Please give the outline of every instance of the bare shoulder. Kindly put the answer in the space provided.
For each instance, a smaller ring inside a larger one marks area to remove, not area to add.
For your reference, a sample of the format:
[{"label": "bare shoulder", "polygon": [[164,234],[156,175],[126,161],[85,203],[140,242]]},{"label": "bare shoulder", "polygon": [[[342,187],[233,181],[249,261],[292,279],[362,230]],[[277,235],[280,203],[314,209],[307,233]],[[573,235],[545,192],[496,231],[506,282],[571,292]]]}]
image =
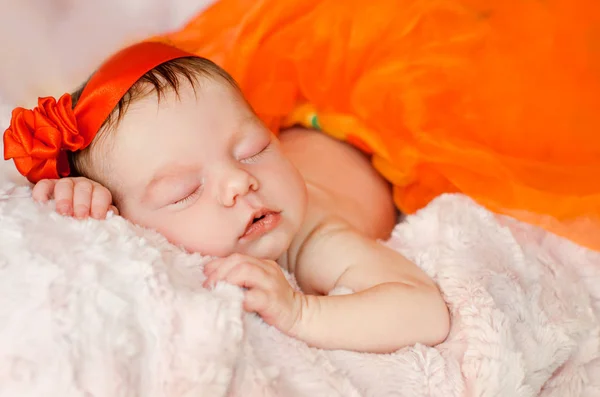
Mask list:
[{"label": "bare shoulder", "polygon": [[303,226],[294,239],[288,251],[286,269],[295,275],[297,282],[304,292],[315,294],[324,294],[331,290],[334,283],[333,276],[343,271],[344,259],[335,254],[343,251],[344,247],[336,244],[345,240],[341,236],[352,227],[344,220],[327,209],[328,205],[324,205],[320,192],[311,194],[311,189],[309,185],[309,204]]},{"label": "bare shoulder", "polygon": [[428,280],[417,267],[401,255],[379,243],[377,239],[386,239],[390,234],[397,219],[390,186],[373,168],[368,157],[349,145],[326,136],[319,132],[302,129],[294,129],[282,134],[281,141],[283,150],[304,177],[308,192],[308,202],[306,219],[289,250],[284,267],[294,274],[301,288],[308,293],[326,294],[341,282],[355,291],[367,288],[380,282],[393,281],[408,282],[412,279]]},{"label": "bare shoulder", "polygon": [[412,286],[427,286],[434,287],[432,280],[414,263],[398,252],[388,247],[380,241],[376,240],[364,235],[342,220],[334,217],[323,217],[320,222],[314,224],[303,240],[299,242],[295,251],[291,270],[303,291],[314,294],[326,294],[337,287],[346,287],[356,292],[365,290],[379,284],[396,282]]},{"label": "bare shoulder", "polygon": [[357,292],[385,282],[400,282],[413,285],[422,284],[431,284],[429,278],[413,263],[399,253],[389,248],[379,241],[358,230],[343,218],[338,216],[330,210],[331,198],[326,191],[322,191],[309,185],[309,206],[305,224],[290,248],[288,255],[289,261],[288,270],[294,274],[299,285],[305,293],[326,294],[337,286],[345,286]]},{"label": "bare shoulder", "polygon": [[296,128],[283,132],[280,138],[283,150],[302,175],[311,189],[320,212],[324,212],[334,218],[344,221],[366,235],[375,238],[387,238],[396,222],[397,215],[393,201],[391,187],[372,166],[369,158],[354,147],[330,137],[318,131]]}]

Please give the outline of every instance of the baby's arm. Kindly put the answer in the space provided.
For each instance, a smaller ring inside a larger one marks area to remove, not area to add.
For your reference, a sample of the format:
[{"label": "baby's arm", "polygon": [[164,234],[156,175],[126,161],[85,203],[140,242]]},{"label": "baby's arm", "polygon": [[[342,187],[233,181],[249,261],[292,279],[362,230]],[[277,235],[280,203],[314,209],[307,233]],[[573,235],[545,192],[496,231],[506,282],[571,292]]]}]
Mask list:
[{"label": "baby's arm", "polygon": [[48,179],[42,180],[35,185],[32,192],[33,199],[37,201],[44,202],[54,198],[56,203],[56,211],[61,214],[69,216],[74,216],[80,219],[86,218],[90,216],[97,219],[104,219],[109,209],[118,215],[117,209],[112,204],[112,196],[108,189],[101,185],[87,178],[77,177],[78,178]]},{"label": "baby's arm", "polygon": [[397,252],[377,242],[367,238],[343,224],[328,224],[319,228],[305,244],[298,257],[295,272],[298,281],[303,288],[325,294],[337,287],[346,287],[356,292],[348,295],[328,296],[306,295],[302,297],[301,317],[289,333],[315,347],[385,353],[418,343],[435,345],[445,340],[449,331],[449,313],[441,294],[432,280],[414,264]]}]

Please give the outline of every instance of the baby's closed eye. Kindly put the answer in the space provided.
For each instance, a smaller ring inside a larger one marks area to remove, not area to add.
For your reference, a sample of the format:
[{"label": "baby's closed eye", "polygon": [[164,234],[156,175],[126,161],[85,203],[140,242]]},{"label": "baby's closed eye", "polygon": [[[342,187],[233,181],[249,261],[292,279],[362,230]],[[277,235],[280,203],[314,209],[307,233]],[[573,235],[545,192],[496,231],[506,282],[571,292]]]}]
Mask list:
[{"label": "baby's closed eye", "polygon": [[244,163],[249,164],[253,163],[260,159],[268,150],[270,146],[270,141],[267,145],[254,154],[248,157],[246,157],[240,160],[240,161]]},{"label": "baby's closed eye", "polygon": [[253,134],[241,140],[234,150],[234,157],[242,163],[251,164],[257,161],[261,157],[268,152],[271,147],[273,140],[271,134],[261,132],[260,134]]},{"label": "baby's closed eye", "polygon": [[202,189],[202,185],[194,187],[191,191],[189,190],[174,196],[176,198],[172,200],[171,205],[183,206],[192,202],[196,200],[201,194]]}]

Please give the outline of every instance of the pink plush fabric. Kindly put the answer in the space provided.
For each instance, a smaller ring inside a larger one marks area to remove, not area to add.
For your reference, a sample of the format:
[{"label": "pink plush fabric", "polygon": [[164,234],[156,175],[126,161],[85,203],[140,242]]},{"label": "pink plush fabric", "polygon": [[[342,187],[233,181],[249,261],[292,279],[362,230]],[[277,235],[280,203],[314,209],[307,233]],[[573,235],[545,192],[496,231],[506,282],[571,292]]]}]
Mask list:
[{"label": "pink plush fabric", "polygon": [[434,348],[416,345],[387,356],[312,349],[268,326],[257,317],[241,312],[242,291],[223,283],[214,292],[201,289],[203,257],[183,253],[152,232],[136,228],[117,216],[105,221],[77,221],[56,215],[50,205],[42,206],[32,203],[28,189],[4,184],[0,192],[0,397],[135,396],[156,397],[195,396],[341,396],[557,396],[600,396],[600,255],[528,225],[490,214],[463,196],[443,196],[396,228],[393,237],[385,243],[406,254],[437,281],[452,311],[453,323],[449,340]]}]

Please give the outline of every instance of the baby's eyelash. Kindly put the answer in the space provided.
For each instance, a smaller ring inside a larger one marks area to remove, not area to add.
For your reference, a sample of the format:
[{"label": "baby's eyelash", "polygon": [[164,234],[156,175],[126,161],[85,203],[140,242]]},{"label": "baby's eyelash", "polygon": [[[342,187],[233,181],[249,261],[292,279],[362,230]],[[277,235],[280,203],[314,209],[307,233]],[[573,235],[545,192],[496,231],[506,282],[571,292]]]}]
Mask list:
[{"label": "baby's eyelash", "polygon": [[250,157],[246,158],[242,160],[241,161],[245,163],[253,163],[257,161],[261,156],[265,154],[270,147],[271,146],[271,142],[269,142],[263,149],[254,155]]},{"label": "baby's eyelash", "polygon": [[191,193],[185,197],[173,203],[175,205],[179,205],[184,204],[196,199],[200,194],[201,187],[200,187],[196,189]]}]

